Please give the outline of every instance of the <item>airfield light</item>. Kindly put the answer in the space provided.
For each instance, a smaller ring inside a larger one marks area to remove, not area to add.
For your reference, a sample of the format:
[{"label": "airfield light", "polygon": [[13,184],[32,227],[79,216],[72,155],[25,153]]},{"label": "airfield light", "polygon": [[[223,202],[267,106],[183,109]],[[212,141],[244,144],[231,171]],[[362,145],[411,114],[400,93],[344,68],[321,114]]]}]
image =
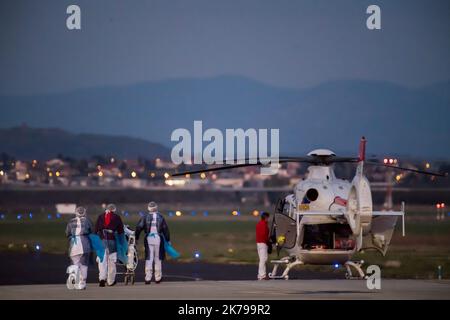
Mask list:
[{"label": "airfield light", "polygon": [[111,157],[110,162],[112,163],[116,162],[115,161],[114,157]]},{"label": "airfield light", "polygon": [[233,217],[234,216],[238,216],[239,214],[239,212],[235,210],[233,211],[232,212]]},{"label": "airfield light", "polygon": [[135,171],[132,171],[131,173],[131,177],[134,178],[136,178],[137,174]]},{"label": "airfield light", "polygon": [[169,217],[172,217],[173,216],[173,212],[171,211],[168,213]]},{"label": "airfield light", "polygon": [[60,172],[58,171],[57,170],[55,174],[58,178],[60,176]]},{"label": "airfield light", "polygon": [[101,171],[99,171],[98,174],[99,177],[103,177],[103,172]]},{"label": "airfield light", "polygon": [[200,175],[201,180],[202,179],[205,179],[206,177],[206,175],[203,171]]},{"label": "airfield light", "polygon": [[170,177],[169,173],[165,172],[164,174],[164,178],[167,179]]},{"label": "airfield light", "polygon": [[194,251],[194,258],[196,259],[200,259],[200,255],[201,257],[200,252],[196,251],[195,253]]},{"label": "airfield light", "polygon": [[175,214],[178,218],[179,217],[182,215],[182,212],[180,211],[176,211]]},{"label": "airfield light", "polygon": [[48,173],[49,177],[52,177],[54,175],[52,174],[54,173],[50,172]]},{"label": "airfield light", "polygon": [[388,159],[386,158],[385,157],[383,161],[385,165],[386,164],[388,163]]},{"label": "airfield light", "polygon": [[58,213],[56,215],[57,220],[58,219],[62,216]]},{"label": "airfield light", "polygon": [[436,208],[439,209],[441,208],[441,204],[437,203],[439,204],[436,204]]},{"label": "airfield light", "polygon": [[22,219],[22,215],[20,214],[17,215],[17,220],[21,220]]},{"label": "airfield light", "polygon": [[396,176],[396,180],[399,181],[401,180],[402,176],[403,175],[399,174],[397,175]]},{"label": "airfield light", "polygon": [[36,244],[35,247],[36,251],[40,251],[41,250],[41,246],[38,244]]},{"label": "airfield light", "polygon": [[258,217],[260,213],[259,212],[258,210],[254,210],[252,214],[254,217]]},{"label": "airfield light", "polygon": [[49,220],[52,219],[52,215],[50,214],[49,213],[47,217]]},{"label": "airfield light", "polygon": [[29,218],[32,219],[33,217],[33,215],[30,211],[29,216]]},{"label": "airfield light", "polygon": [[2,169],[0,172],[0,176],[3,176],[4,175],[4,171]]},{"label": "airfield light", "polygon": [[116,175],[120,178],[122,178],[122,176],[123,176],[121,172],[120,172]]},{"label": "airfield light", "polygon": [[204,211],[203,214],[203,216],[207,217],[209,215],[208,211]]},{"label": "airfield light", "polygon": [[153,178],[155,177],[155,173],[154,172],[150,172],[150,177]]},{"label": "airfield light", "polygon": [[30,178],[30,174],[28,173],[26,173],[25,178],[28,179]]},{"label": "airfield light", "polygon": [[393,164],[394,160],[392,158],[390,159],[389,160],[389,164]]},{"label": "airfield light", "polygon": [[339,264],[335,263],[337,264],[334,264],[334,268],[337,268],[335,269],[339,268]]},{"label": "airfield light", "polygon": [[441,203],[441,208],[445,208],[445,203]]},{"label": "airfield light", "polygon": [[429,169],[431,167],[430,163],[426,163],[425,165],[426,169]]},{"label": "airfield light", "polygon": [[5,215],[3,214],[1,214],[0,217],[0,219],[3,219],[1,220],[5,219]]},{"label": "airfield light", "polygon": [[191,211],[191,215],[194,216],[196,216],[196,211]]}]

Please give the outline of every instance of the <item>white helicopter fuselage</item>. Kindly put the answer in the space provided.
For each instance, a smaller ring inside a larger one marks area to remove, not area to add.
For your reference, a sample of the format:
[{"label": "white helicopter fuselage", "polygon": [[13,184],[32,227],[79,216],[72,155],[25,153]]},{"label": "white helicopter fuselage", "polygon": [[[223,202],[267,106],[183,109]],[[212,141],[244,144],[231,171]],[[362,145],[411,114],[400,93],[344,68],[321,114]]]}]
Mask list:
[{"label": "white helicopter fuselage", "polygon": [[[320,215],[314,216],[313,215],[303,216],[298,215],[299,211],[321,212],[328,211],[344,211],[346,207],[345,204],[349,194],[351,186],[350,182],[346,180],[336,178],[334,171],[332,166],[310,166],[308,169],[308,174],[306,179],[301,181],[295,186],[294,193],[286,197],[286,203],[289,207],[288,215],[295,221],[297,228],[295,246],[286,250],[289,255],[294,255],[305,264],[341,264],[349,260],[356,251],[356,246],[350,249],[343,250],[331,248],[328,246],[312,245],[309,249],[304,242],[306,228],[320,225],[345,224],[345,219],[338,219],[331,216]],[[355,243],[355,238],[351,240]]]},{"label": "white helicopter fuselage", "polygon": [[[372,196],[369,182],[363,173],[364,161],[364,139],[362,139],[361,155],[358,159],[358,165],[352,182],[342,179],[336,178],[332,161],[328,162],[324,160],[308,167],[307,177],[295,186],[293,194],[288,195],[285,199],[277,204],[271,227],[271,238],[276,242],[278,254],[284,249],[289,255],[278,260],[272,260],[274,268],[268,277],[275,278],[288,278],[288,272],[293,266],[308,264],[338,266],[342,264],[347,268],[347,276],[352,277],[351,267],[356,270],[360,278],[364,276],[361,266],[363,262],[351,261],[356,252],[366,249],[375,249],[385,256],[390,243],[398,216],[402,217],[404,236],[404,203],[401,211],[373,211]],[[309,152],[308,156],[331,158],[335,155],[331,150],[319,149]],[[277,276],[278,265],[286,265],[283,275]]]}]

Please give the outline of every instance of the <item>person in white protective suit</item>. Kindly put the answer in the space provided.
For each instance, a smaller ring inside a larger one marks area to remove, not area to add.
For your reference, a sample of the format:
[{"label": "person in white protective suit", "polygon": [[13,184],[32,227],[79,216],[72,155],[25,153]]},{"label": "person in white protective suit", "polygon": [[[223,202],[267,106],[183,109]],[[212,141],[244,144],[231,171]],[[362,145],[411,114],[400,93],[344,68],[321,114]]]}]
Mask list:
[{"label": "person in white protective suit", "polygon": [[158,211],[158,205],[154,202],[150,202],[148,205],[148,213],[141,218],[136,227],[136,241],[138,240],[141,232],[144,231],[145,235],[144,243],[145,249],[145,284],[150,284],[154,273],[155,282],[160,283],[162,276],[162,263],[161,261],[165,259],[165,250],[164,241],[170,242],[170,235],[168,226],[163,216]]},{"label": "person in white protective suit", "polygon": [[114,286],[116,283],[116,271],[117,253],[116,234],[120,235],[124,233],[124,226],[120,216],[116,214],[116,206],[113,204],[109,204],[106,208],[105,212],[98,217],[95,228],[95,232],[103,241],[105,249],[104,257],[102,262],[97,256],[97,261],[99,269],[99,287],[105,287],[106,283],[110,286]]},{"label": "person in white protective suit", "polygon": [[71,274],[70,282],[70,286],[68,282],[68,287],[81,290],[86,288],[86,283],[88,268],[89,257],[91,250],[91,246],[89,236],[93,231],[93,224],[86,216],[86,209],[83,207],[77,207],[75,211],[75,217],[68,222],[65,233],[70,242],[69,255],[73,265],[68,268],[68,273]]}]

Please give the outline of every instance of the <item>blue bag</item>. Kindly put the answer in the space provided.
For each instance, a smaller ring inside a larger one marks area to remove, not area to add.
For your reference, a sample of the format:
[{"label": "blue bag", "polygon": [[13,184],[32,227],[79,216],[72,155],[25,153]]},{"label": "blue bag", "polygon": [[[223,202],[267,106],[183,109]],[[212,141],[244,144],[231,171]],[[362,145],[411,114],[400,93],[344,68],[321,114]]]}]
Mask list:
[{"label": "blue bag", "polygon": [[117,257],[123,264],[127,264],[128,262],[127,251],[128,253],[128,243],[127,241],[124,233],[120,234],[117,234],[116,232],[115,236],[117,251]]},{"label": "blue bag", "polygon": [[96,234],[92,233],[88,235],[90,236],[89,237],[91,245],[100,261],[101,262],[103,262],[104,257],[105,253],[105,248],[103,242],[99,236]]},{"label": "blue bag", "polygon": [[169,242],[167,242],[164,236],[162,236],[164,243],[164,247],[166,252],[171,258],[176,259],[179,257],[180,257],[180,255],[173,247]]}]

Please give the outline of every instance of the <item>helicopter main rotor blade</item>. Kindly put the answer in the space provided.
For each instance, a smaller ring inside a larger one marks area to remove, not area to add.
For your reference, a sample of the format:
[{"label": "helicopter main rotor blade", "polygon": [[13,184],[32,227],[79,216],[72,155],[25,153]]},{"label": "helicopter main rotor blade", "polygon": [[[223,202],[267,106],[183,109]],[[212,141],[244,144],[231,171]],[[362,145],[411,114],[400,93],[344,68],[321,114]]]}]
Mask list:
[{"label": "helicopter main rotor blade", "polygon": [[[239,168],[257,166],[264,166],[270,163],[275,163],[273,162],[282,163],[303,163],[316,164],[329,165],[333,163],[351,163],[359,161],[359,159],[350,157],[322,156],[310,156],[306,157],[279,157],[279,159],[270,158],[266,158],[254,159],[249,158],[234,160],[240,162],[250,162],[250,163],[240,163],[220,166],[209,168],[195,170],[191,170],[172,174],[171,177],[183,176],[189,174],[194,174],[210,172],[217,171],[227,170]],[[256,159],[256,163],[252,163],[250,161],[255,161]],[[263,164],[263,159],[265,160]]]},{"label": "helicopter main rotor blade", "polygon": [[287,161],[285,162],[300,162],[316,164],[323,164],[328,165],[334,163],[352,163],[360,161],[359,158],[353,157],[348,157],[330,156],[326,155],[328,156],[319,156],[297,157],[281,157],[279,158]]},{"label": "helicopter main rotor blade", "polygon": [[442,177],[447,177],[448,175],[448,173],[443,173],[427,171],[415,169],[400,167],[392,165],[381,163],[370,161],[368,161],[364,163],[370,165],[386,167],[399,170],[413,172],[428,175]]},{"label": "helicopter main rotor blade", "polygon": [[[215,167],[202,169],[186,171],[178,173],[171,174],[172,177],[182,176],[187,175],[203,173],[209,172],[226,170],[239,168],[246,167],[258,166],[262,166],[266,165],[259,161],[256,163],[247,163],[230,165],[226,165]],[[278,163],[281,163],[286,162],[281,159],[279,159]]]}]

